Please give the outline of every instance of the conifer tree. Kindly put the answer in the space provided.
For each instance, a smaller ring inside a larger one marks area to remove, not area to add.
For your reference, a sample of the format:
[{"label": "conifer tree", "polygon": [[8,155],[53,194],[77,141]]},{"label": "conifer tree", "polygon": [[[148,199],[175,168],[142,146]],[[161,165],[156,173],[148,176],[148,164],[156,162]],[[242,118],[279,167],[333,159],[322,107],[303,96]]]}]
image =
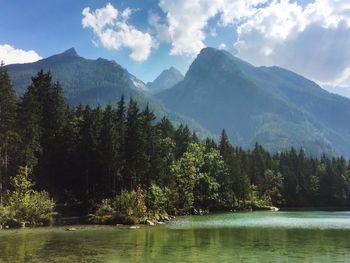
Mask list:
[{"label": "conifer tree", "polygon": [[19,145],[19,140],[17,132],[16,121],[16,114],[17,106],[16,97],[12,86],[10,80],[7,70],[3,63],[1,63],[0,68],[0,205],[2,201],[3,192],[6,191],[9,177],[9,173],[13,173],[16,169],[15,165],[16,159],[16,150]]},{"label": "conifer tree", "polygon": [[124,177],[125,179],[124,173],[125,175],[125,155],[126,151],[125,150],[126,128],[126,108],[125,103],[124,96],[121,96],[121,98],[119,102],[118,101],[118,105],[116,113],[116,129],[118,137],[118,154],[116,162],[117,172],[117,177],[121,180],[120,184],[120,188],[116,190],[119,192],[126,187],[124,184],[125,182]]},{"label": "conifer tree", "polygon": [[102,125],[101,129],[100,138],[99,152],[101,161],[101,166],[103,170],[104,177],[102,190],[106,196],[114,196],[117,192],[117,184],[121,180],[118,180],[117,176],[117,164],[119,148],[119,139],[117,130],[116,113],[113,109],[111,105],[108,105],[103,113]]},{"label": "conifer tree", "polygon": [[128,108],[126,126],[125,151],[125,168],[124,179],[128,190],[132,190],[138,186],[140,186],[140,179],[143,173],[140,168],[142,157],[141,155],[143,154],[141,147],[142,143],[140,142],[142,134],[141,127],[141,116],[139,108],[136,102],[132,99],[130,99]]}]

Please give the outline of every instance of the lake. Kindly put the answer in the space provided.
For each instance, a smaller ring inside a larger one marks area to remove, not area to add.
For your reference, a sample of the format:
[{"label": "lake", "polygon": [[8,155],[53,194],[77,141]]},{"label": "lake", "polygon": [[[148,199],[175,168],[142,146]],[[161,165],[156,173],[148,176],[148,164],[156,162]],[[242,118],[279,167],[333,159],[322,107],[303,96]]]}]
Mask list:
[{"label": "lake", "polygon": [[180,217],[168,224],[154,227],[142,227],[138,229],[128,229],[111,226],[77,226],[77,232],[67,232],[64,227],[10,230],[0,231],[0,262],[123,262],[160,262],[164,263],[177,262],[325,262],[350,262],[350,212],[316,212],[265,212],[216,214],[204,216],[198,216]]}]

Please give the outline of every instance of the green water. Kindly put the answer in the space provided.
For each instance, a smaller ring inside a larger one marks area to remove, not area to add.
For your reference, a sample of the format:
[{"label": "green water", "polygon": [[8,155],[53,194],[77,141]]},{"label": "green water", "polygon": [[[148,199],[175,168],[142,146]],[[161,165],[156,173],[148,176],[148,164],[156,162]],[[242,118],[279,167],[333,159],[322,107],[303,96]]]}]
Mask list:
[{"label": "green water", "polygon": [[142,227],[138,229],[126,229],[114,227],[78,226],[78,231],[68,233],[63,227],[0,231],[0,262],[132,262],[221,262],[328,262],[350,262],[350,212],[255,212],[253,213],[232,213],[204,216],[182,217],[169,224],[155,227]]}]

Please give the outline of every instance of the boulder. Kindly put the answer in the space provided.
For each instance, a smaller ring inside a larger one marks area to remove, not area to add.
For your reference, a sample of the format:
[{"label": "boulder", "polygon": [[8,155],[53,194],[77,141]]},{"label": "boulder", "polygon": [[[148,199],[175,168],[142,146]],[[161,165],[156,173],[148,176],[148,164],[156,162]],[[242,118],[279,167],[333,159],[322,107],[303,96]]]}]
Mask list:
[{"label": "boulder", "polygon": [[276,212],[280,210],[278,207],[271,206],[270,209],[270,211]]},{"label": "boulder", "polygon": [[146,220],[146,224],[150,226],[154,226],[156,224],[151,220]]}]

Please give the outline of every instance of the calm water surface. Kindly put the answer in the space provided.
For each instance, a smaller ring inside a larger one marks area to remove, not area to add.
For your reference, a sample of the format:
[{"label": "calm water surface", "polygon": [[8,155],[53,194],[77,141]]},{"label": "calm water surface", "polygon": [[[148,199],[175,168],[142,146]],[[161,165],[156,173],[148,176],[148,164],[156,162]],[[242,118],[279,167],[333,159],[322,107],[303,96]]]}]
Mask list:
[{"label": "calm water surface", "polygon": [[179,262],[313,262],[350,262],[350,212],[255,212],[253,213],[230,213],[204,216],[182,217],[169,224],[155,227],[142,227],[138,229],[124,229],[111,226],[107,227],[79,226],[77,232],[66,232],[64,227],[0,231],[0,262],[138,262],[160,262],[164,263]]}]

